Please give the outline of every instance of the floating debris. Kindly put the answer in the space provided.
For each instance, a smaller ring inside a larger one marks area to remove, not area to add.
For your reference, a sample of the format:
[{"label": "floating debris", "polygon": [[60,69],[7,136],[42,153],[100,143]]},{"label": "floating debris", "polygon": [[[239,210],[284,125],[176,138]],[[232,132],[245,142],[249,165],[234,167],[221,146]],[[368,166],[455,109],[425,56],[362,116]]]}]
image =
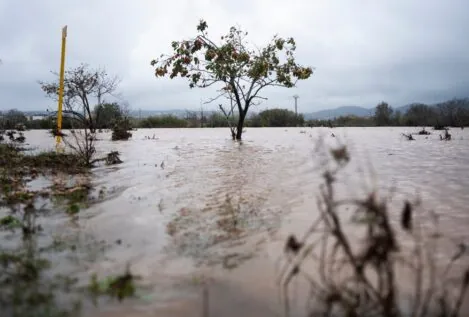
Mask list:
[{"label": "floating debris", "polygon": [[445,131],[445,132],[444,136],[440,135],[440,140],[444,140],[447,141],[451,140],[451,134],[449,134],[448,130],[450,129],[446,128]]},{"label": "floating debris", "polygon": [[409,140],[410,141],[415,140],[412,135],[413,134],[408,134],[402,133],[403,136],[407,138],[407,140]]},{"label": "floating debris", "polygon": [[419,135],[428,135],[432,134],[430,132],[425,130],[425,128],[424,128],[417,133]]}]

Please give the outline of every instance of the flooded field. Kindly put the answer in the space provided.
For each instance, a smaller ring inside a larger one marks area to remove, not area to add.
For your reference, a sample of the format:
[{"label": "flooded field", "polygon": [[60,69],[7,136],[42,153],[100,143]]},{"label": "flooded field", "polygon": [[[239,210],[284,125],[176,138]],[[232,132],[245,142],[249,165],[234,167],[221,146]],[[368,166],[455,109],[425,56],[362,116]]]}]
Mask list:
[{"label": "flooded field", "polygon": [[[469,130],[452,129],[452,141],[440,141],[438,130],[427,136],[416,135],[416,141],[407,141],[400,133],[417,132],[416,128],[264,128],[260,129],[248,128],[242,144],[231,142],[228,129],[159,129],[134,131],[130,141],[110,142],[110,134],[99,133],[98,152],[120,151],[123,164],[109,167],[104,166],[93,169],[92,184],[102,192],[104,198],[82,211],[78,221],[71,223],[66,217],[50,220],[56,233],[65,236],[79,235],[81,248],[90,250],[77,257],[73,265],[74,274],[82,278],[93,272],[104,274],[123,271],[128,263],[134,273],[142,277],[142,292],[140,297],[120,304],[109,302],[96,308],[88,307],[89,316],[202,316],[203,301],[208,299],[209,316],[274,316],[282,313],[282,306],[278,299],[277,277],[286,237],[292,232],[302,234],[318,214],[315,200],[321,179],[319,139],[323,139],[326,145],[335,145],[339,140],[347,145],[351,155],[351,162],[341,182],[341,194],[357,196],[376,188],[384,195],[393,195],[393,205],[399,212],[404,199],[421,199],[424,208],[440,213],[442,228],[457,239],[469,238]],[[54,140],[44,131],[27,131],[25,135],[29,144],[43,149],[54,148]],[[203,300],[202,284],[208,295]]]}]

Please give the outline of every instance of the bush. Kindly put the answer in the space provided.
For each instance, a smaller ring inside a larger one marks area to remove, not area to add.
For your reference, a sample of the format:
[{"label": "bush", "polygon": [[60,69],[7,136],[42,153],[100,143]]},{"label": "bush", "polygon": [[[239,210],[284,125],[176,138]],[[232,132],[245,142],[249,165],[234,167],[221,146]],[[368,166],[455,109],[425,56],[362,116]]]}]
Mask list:
[{"label": "bush", "polygon": [[113,141],[122,140],[128,140],[133,135],[128,131],[132,129],[131,128],[129,120],[126,118],[121,119],[117,120],[113,127],[112,132],[112,139]]}]

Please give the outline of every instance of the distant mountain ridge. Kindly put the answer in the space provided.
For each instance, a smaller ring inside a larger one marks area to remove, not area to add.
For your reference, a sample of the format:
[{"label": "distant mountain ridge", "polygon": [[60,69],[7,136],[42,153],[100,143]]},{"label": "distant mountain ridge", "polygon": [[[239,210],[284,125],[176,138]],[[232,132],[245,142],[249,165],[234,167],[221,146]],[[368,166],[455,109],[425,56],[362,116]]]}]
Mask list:
[{"label": "distant mountain ridge", "polygon": [[[349,115],[360,117],[369,117],[374,115],[375,107],[369,108],[362,107],[358,106],[345,106],[341,107],[331,109],[322,110],[314,112],[304,113],[305,120],[316,119],[333,119],[342,116],[351,116]],[[398,107],[392,107],[394,111],[398,111],[404,114],[409,110],[411,106],[416,105],[422,103],[411,103]],[[432,107],[436,107],[441,104],[444,104],[445,102],[440,103],[428,104],[425,105]],[[465,106],[469,108],[469,99],[462,98],[459,100],[466,100]]]},{"label": "distant mountain ridge", "polygon": [[332,119],[341,116],[352,115],[361,117],[365,117],[372,116],[374,109],[370,109],[362,107],[356,106],[343,106],[341,107],[308,113],[304,113],[305,120],[316,119]]}]

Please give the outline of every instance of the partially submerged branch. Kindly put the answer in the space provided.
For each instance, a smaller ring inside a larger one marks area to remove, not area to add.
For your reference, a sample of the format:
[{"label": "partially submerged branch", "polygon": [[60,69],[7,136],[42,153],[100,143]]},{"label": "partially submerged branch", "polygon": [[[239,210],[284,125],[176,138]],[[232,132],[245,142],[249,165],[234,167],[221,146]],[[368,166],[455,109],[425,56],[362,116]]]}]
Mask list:
[{"label": "partially submerged branch", "polygon": [[402,136],[406,137],[406,139],[410,141],[415,140],[412,135],[413,134],[408,134],[402,133]]},{"label": "partially submerged branch", "polygon": [[417,133],[419,135],[428,135],[432,134],[430,132],[425,130],[425,128],[424,128]]},{"label": "partially submerged branch", "polygon": [[115,165],[123,163],[124,162],[120,159],[120,155],[118,151],[110,151],[105,157],[96,159],[93,160],[93,165],[96,163],[103,161],[107,164],[105,165]]},{"label": "partially submerged branch", "polygon": [[444,129],[445,133],[442,137],[442,135],[440,135],[440,140],[450,141],[451,139],[451,134],[447,131],[450,129],[446,128]]}]

